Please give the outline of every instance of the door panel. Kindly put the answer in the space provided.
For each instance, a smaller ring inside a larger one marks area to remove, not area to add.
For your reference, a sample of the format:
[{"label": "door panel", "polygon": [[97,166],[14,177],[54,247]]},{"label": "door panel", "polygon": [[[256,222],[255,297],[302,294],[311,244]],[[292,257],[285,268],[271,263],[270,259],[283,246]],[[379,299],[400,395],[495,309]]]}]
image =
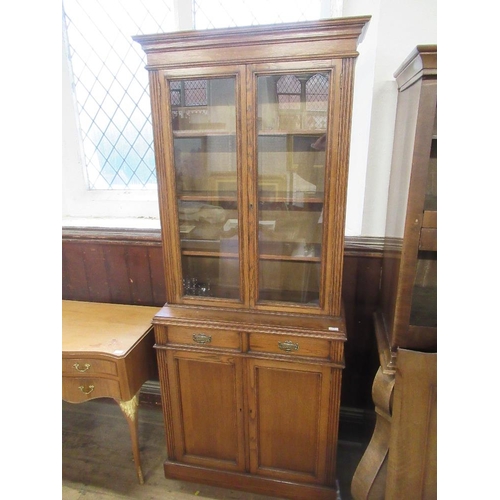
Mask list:
[{"label": "door panel", "polygon": [[255,124],[249,132],[249,151],[254,159],[250,182],[252,186],[250,204],[256,208],[251,214],[256,218],[251,225],[251,255],[256,255],[251,296],[256,308],[283,311],[292,308],[296,311],[317,314],[323,313],[329,308],[328,299],[330,295],[328,278],[332,262],[330,252],[325,251],[338,207],[338,201],[332,189],[332,174],[338,167],[337,149],[334,145],[338,124],[339,79],[340,69],[336,62],[319,60],[313,65],[298,65],[292,62],[271,65],[261,64],[250,66],[250,75],[252,107],[255,111]]},{"label": "door panel", "polygon": [[[244,77],[244,67],[225,66],[214,68],[204,68],[162,71],[161,91],[166,97],[163,104],[162,117],[165,123],[162,129],[169,138],[170,147],[165,160],[173,168],[166,168],[165,182],[169,190],[162,201],[163,216],[167,221],[161,225],[169,228],[169,234],[163,236],[178,272],[173,274],[175,295],[173,302],[195,304],[219,303],[238,308],[248,301],[243,283],[246,277],[247,258],[244,246],[246,226],[242,222],[246,216],[246,208],[243,203],[247,196],[244,178],[246,133],[243,125],[245,118],[245,94],[241,88]],[[159,175],[159,183],[164,181]]]},{"label": "door panel", "polygon": [[169,377],[171,381],[171,394],[174,424],[175,458],[179,461],[229,470],[244,470],[244,443],[242,377],[242,363],[240,358],[227,355],[178,351],[169,351],[167,356]]},{"label": "door panel", "polygon": [[331,384],[330,379],[331,368],[327,366],[249,359],[249,409],[250,467],[252,473],[294,481],[296,480],[317,483],[325,481],[326,474],[325,465],[328,448],[328,420]]}]

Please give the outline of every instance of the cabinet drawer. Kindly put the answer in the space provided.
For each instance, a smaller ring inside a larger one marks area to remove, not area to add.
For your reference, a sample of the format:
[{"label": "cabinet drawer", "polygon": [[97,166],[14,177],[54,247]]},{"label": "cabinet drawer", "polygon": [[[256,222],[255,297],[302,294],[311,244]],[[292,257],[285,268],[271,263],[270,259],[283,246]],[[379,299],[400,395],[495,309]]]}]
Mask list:
[{"label": "cabinet drawer", "polygon": [[103,397],[108,397],[120,399],[121,395],[119,381],[101,378],[91,378],[63,377],[62,380],[62,400],[73,403],[77,403],[86,401],[92,399]]},{"label": "cabinet drawer", "polygon": [[219,348],[240,350],[240,335],[237,331],[224,330],[169,326],[168,329],[168,343],[175,344],[179,344],[212,348]]},{"label": "cabinet drawer", "polygon": [[282,335],[262,334],[256,333],[250,335],[249,344],[250,351],[275,354],[324,358],[329,358],[330,352],[330,341],[326,340],[290,335],[291,336]]},{"label": "cabinet drawer", "polygon": [[63,374],[68,374],[77,375],[78,373],[86,375],[100,374],[113,375],[117,376],[117,370],[116,365],[113,361],[89,359],[90,358],[62,358],[62,368]]}]

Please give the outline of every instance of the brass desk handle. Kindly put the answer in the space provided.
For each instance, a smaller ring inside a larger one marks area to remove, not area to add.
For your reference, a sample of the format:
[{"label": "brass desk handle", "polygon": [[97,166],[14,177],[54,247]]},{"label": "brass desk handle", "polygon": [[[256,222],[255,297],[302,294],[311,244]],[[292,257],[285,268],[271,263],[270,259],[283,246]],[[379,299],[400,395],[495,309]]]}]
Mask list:
[{"label": "brass desk handle", "polygon": [[201,344],[206,344],[211,342],[212,338],[212,337],[202,333],[198,334],[193,334],[193,336],[192,337],[194,342]]},{"label": "brass desk handle", "polygon": [[79,386],[80,391],[86,395],[90,394],[94,389],[96,387],[93,385],[89,385],[88,391],[87,389],[86,391],[84,386]]},{"label": "brass desk handle", "polygon": [[282,350],[287,352],[296,351],[299,349],[299,344],[293,342],[289,340],[282,342],[278,342],[278,348]]},{"label": "brass desk handle", "polygon": [[82,373],[87,371],[91,366],[91,365],[87,363],[85,364],[83,369],[81,369],[79,363],[75,363],[73,366],[76,370]]}]

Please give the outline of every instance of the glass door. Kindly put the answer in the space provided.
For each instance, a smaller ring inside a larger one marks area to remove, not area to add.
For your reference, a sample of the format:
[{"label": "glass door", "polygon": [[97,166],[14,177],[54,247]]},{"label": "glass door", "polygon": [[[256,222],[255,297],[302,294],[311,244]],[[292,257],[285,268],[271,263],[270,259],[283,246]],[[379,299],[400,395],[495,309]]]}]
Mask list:
[{"label": "glass door", "polygon": [[292,303],[319,308],[320,303],[323,221],[326,151],[330,82],[330,71],[303,71],[257,76],[257,123],[256,127],[258,195],[258,303],[273,301]]},{"label": "glass door", "polygon": [[[410,318],[410,326],[437,328],[437,110],[436,110],[431,147],[427,171],[427,180],[425,190],[424,210],[421,237],[417,259],[414,284],[413,285]],[[422,240],[422,234],[426,230],[435,237]]]},{"label": "glass door", "polygon": [[240,300],[240,269],[238,215],[238,148],[236,103],[237,105],[237,76],[221,76],[221,77],[174,79],[168,80],[175,173],[175,185],[178,214],[183,290],[183,297],[210,297]]}]

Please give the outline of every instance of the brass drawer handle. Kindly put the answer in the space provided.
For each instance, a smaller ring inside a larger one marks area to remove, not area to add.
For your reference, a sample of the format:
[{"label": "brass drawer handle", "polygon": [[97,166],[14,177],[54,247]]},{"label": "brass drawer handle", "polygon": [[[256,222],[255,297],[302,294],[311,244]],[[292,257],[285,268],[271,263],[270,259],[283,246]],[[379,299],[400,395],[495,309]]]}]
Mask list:
[{"label": "brass drawer handle", "polygon": [[299,344],[293,342],[289,340],[282,342],[278,342],[278,348],[282,350],[287,352],[296,351],[299,349]]},{"label": "brass drawer handle", "polygon": [[201,334],[193,334],[193,336],[192,337],[194,342],[201,344],[207,344],[211,342],[212,341],[212,337],[203,333],[199,333]]},{"label": "brass drawer handle", "polygon": [[75,363],[73,366],[76,370],[82,373],[87,371],[91,366],[90,364],[86,363],[85,364],[83,369],[81,369],[79,363]]},{"label": "brass drawer handle", "polygon": [[80,391],[86,395],[90,394],[93,391],[95,387],[94,385],[89,385],[88,389],[86,391],[84,386],[79,386]]}]

